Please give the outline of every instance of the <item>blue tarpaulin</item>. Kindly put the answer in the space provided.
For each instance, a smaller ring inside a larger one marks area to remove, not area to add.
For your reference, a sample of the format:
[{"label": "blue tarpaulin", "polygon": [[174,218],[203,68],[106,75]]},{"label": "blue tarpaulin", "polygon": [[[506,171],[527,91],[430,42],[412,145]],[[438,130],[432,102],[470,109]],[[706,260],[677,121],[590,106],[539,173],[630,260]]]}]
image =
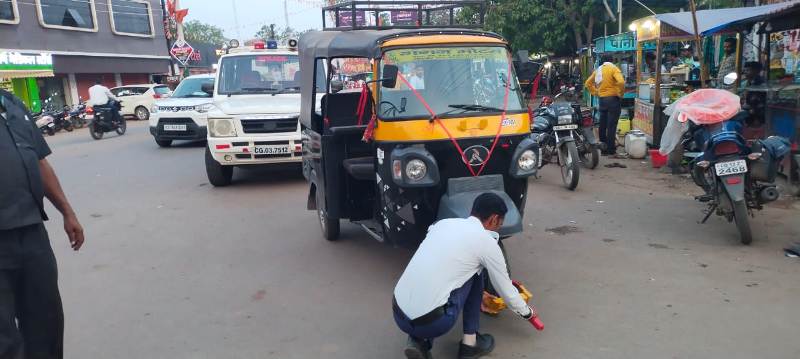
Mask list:
[{"label": "blue tarpaulin", "polygon": [[[702,36],[707,36],[724,31],[731,26],[740,22],[750,22],[796,8],[800,8],[800,0],[787,1],[789,2],[750,7],[731,8],[707,10],[700,10],[696,12],[698,31]],[[691,12],[683,12],[660,14],[654,15],[653,18],[687,33],[688,34],[694,34],[694,29]]]}]

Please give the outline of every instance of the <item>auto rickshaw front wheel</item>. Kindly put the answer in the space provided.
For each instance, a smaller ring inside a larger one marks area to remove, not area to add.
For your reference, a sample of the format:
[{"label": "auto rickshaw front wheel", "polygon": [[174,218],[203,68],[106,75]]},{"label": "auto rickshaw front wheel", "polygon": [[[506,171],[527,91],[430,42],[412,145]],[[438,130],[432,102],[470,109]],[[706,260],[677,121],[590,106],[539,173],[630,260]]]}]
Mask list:
[{"label": "auto rickshaw front wheel", "polygon": [[316,192],[315,203],[323,238],[329,241],[334,241],[338,240],[340,232],[340,220],[337,218],[331,218],[325,210],[325,201],[321,191],[317,190]]}]

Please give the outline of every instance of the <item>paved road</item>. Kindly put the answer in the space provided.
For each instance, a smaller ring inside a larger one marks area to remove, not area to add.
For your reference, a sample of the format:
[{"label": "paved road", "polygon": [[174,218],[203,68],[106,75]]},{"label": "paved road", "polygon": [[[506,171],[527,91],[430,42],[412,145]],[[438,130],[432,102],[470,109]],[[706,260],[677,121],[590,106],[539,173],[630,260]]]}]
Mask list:
[{"label": "paved road", "polygon": [[[231,188],[212,188],[205,179],[202,144],[184,144],[164,150],[156,146],[143,123],[131,122],[127,135],[94,142],[84,130],[47,138],[55,153],[50,158],[84,224],[89,239],[80,253],[70,252],[58,218],[48,224],[59,263],[66,318],[66,358],[400,358],[405,338],[396,330],[390,316],[391,289],[412,253],[380,245],[351,225],[343,225],[343,240],[329,244],[321,239],[314,213],[304,209],[306,187],[301,176],[291,172],[239,171]],[[781,248],[800,234],[797,205],[785,200],[758,214],[752,224],[757,238],[751,247],[740,246],[734,226],[714,217],[705,225],[698,225],[702,207],[691,199],[697,192],[686,180],[661,174],[636,161],[624,161],[628,169],[600,169],[586,174],[574,194],[561,188],[557,170],[551,167],[531,183],[525,234],[507,240],[514,276],[529,286],[547,329],[540,333],[508,313],[483,320],[483,330],[497,335],[496,358],[800,358],[800,260],[783,257]],[[455,357],[458,332],[438,340],[434,354],[441,358]]]}]

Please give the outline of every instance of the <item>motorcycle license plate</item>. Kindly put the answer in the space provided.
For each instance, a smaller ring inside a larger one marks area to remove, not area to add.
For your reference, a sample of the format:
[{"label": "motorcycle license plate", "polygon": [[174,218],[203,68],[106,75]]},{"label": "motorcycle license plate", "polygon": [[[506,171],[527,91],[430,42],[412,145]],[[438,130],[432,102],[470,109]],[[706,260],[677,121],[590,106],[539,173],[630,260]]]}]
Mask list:
[{"label": "motorcycle license plate", "polygon": [[554,125],[553,130],[557,131],[562,130],[574,130],[578,128],[578,126],[574,124],[572,125],[567,125],[555,126]]},{"label": "motorcycle license plate", "polygon": [[261,146],[255,146],[253,149],[253,153],[259,155],[259,154],[268,155],[275,155],[288,154],[290,153],[290,149],[288,145],[265,145]]},{"label": "motorcycle license plate", "polygon": [[185,124],[166,124],[162,126],[165,131],[186,131],[187,129],[187,125]]},{"label": "motorcycle license plate", "polygon": [[724,162],[715,164],[716,175],[719,176],[731,175],[735,174],[746,173],[748,169],[745,160],[735,160],[737,161]]}]

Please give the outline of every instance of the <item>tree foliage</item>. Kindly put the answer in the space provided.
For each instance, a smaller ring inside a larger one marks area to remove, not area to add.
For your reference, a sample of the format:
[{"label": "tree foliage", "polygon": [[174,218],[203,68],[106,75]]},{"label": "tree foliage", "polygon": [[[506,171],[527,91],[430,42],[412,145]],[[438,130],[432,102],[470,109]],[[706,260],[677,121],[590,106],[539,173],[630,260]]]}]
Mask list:
[{"label": "tree foliage", "polygon": [[196,20],[192,20],[183,24],[184,37],[189,42],[195,42],[219,45],[227,42],[227,38],[225,37],[222,29],[214,25],[206,24]]},{"label": "tree foliage", "polygon": [[309,31],[313,31],[313,29],[306,30],[300,31],[296,30],[291,27],[284,28],[280,27],[275,24],[271,24],[267,25],[263,25],[259,31],[254,35],[255,38],[265,40],[276,40],[283,44],[284,44],[290,39],[299,39],[299,37]]}]

